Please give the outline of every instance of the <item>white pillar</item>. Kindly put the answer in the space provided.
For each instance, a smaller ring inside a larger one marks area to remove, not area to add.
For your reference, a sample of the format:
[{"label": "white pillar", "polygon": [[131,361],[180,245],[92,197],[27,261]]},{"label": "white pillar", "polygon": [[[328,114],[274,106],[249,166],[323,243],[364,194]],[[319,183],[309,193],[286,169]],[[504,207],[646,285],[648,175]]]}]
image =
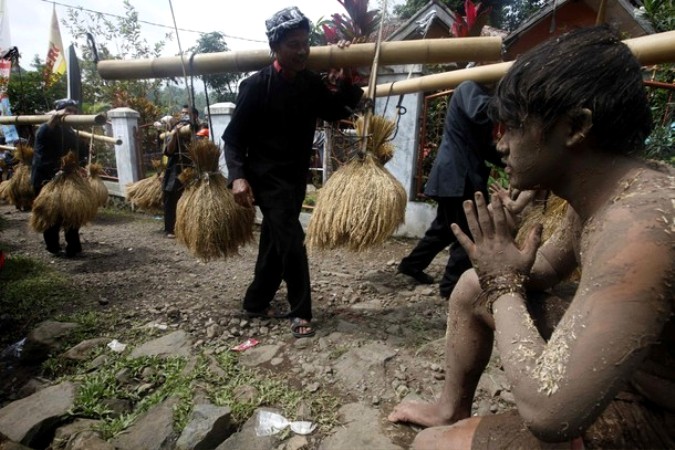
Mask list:
[{"label": "white pillar", "polygon": [[226,178],[228,174],[224,156],[224,146],[222,140],[223,133],[230,122],[232,114],[236,104],[229,102],[223,102],[210,105],[210,119],[212,130],[212,135],[214,139],[214,142],[221,150],[219,165],[221,171]]},{"label": "white pillar", "polygon": [[139,162],[140,150],[137,146],[136,136],[138,132],[138,121],[140,114],[131,108],[121,107],[108,111],[107,116],[112,124],[112,136],[122,140],[122,144],[115,146],[116,161],[120,192],[125,197],[125,187],[129,184],[140,180],[140,166]]}]

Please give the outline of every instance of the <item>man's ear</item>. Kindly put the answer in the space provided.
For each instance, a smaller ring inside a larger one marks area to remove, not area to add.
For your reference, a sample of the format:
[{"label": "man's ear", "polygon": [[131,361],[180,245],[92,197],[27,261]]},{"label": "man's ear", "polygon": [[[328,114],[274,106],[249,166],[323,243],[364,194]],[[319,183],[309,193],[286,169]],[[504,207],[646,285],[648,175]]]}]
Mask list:
[{"label": "man's ear", "polygon": [[587,108],[581,108],[570,114],[570,131],[566,143],[567,146],[571,147],[579,144],[587,138],[593,125],[592,111]]}]

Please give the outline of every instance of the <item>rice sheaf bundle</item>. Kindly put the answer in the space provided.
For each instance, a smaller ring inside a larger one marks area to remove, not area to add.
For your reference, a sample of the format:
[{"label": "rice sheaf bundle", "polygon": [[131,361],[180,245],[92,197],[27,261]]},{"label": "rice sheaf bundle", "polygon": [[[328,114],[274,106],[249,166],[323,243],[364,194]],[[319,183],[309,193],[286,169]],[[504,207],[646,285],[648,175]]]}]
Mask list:
[{"label": "rice sheaf bundle", "polygon": [[32,161],[34,151],[32,147],[24,144],[19,144],[14,151],[14,158],[18,161],[8,187],[8,198],[10,203],[14,205],[19,209],[23,211],[30,210],[35,196],[30,178]]},{"label": "rice sheaf bundle", "polygon": [[368,154],[362,159],[356,157],[334,173],[323,188],[318,191],[317,203],[310,220],[306,240],[306,244],[309,250],[321,250],[345,247],[353,251],[361,251],[384,242],[404,222],[407,197],[405,190],[398,180],[383,167],[374,155]]},{"label": "rice sheaf bundle", "polygon": [[[393,144],[390,140],[396,126],[394,122],[382,116],[370,116],[369,134],[366,145],[366,152],[372,153],[380,162],[384,166],[393,156],[394,148]],[[357,136],[364,136],[365,132],[365,120],[364,116],[359,116],[354,124]]]},{"label": "rice sheaf bundle", "polygon": [[220,150],[210,140],[200,140],[191,142],[189,150],[191,159],[195,166],[196,177],[186,170],[186,187],[178,202],[175,229],[176,239],[187,248],[196,257],[205,262],[215,259],[237,254],[240,247],[253,240],[253,227],[256,211],[252,208],[245,208],[236,203],[233,195],[227,186],[227,181],[218,168]]},{"label": "rice sheaf bundle", "polygon": [[30,223],[34,231],[41,232],[60,222],[64,228],[79,228],[88,223],[94,218],[98,209],[98,203],[95,193],[87,179],[81,175],[76,157],[72,151],[62,158],[61,171],[43,187],[33,205],[33,210]]},{"label": "rice sheaf bundle", "polygon": [[366,140],[365,155],[355,157],[331,176],[324,187],[319,190],[316,205],[310,220],[305,242],[309,250],[323,250],[345,247],[353,251],[362,251],[370,247],[381,244],[404,222],[407,197],[405,190],[399,181],[384,167],[384,163],[392,158],[394,148],[389,140],[395,128],[395,124],[381,116],[371,116],[369,136],[364,136],[365,118],[360,116],[355,123],[357,135]]},{"label": "rice sheaf bundle", "polygon": [[132,207],[148,211],[159,211],[163,209],[163,192],[162,185],[164,170],[164,166],[160,160],[153,160],[152,163],[157,172],[156,174],[127,185],[126,188],[126,200]]},{"label": "rice sheaf bundle", "polygon": [[0,201],[7,202],[9,202],[9,186],[10,180],[0,181]]},{"label": "rice sheaf bundle", "polygon": [[540,204],[530,206],[524,213],[515,239],[518,244],[522,245],[530,231],[535,225],[541,223],[543,226],[541,241],[544,242],[553,234],[562,222],[567,210],[568,203],[563,199],[553,194],[549,194],[548,199]]},{"label": "rice sheaf bundle", "polygon": [[90,163],[87,168],[88,180],[95,194],[95,198],[97,199],[99,207],[105,206],[107,202],[109,197],[109,193],[107,188],[100,176],[105,173],[104,172],[102,165],[98,163]]}]

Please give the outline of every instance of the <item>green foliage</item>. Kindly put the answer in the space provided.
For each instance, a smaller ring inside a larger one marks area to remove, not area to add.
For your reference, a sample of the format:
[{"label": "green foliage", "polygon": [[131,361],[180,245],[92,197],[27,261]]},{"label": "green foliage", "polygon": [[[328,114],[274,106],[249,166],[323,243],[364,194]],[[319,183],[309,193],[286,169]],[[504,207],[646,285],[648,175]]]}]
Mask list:
[{"label": "green foliage", "polygon": [[646,16],[652,24],[656,32],[663,32],[675,30],[675,2],[672,0],[643,0],[643,6]]},{"label": "green foliage", "polygon": [[[224,73],[226,74],[206,75],[201,78],[215,94],[215,99],[209,99],[211,103],[222,102],[234,102],[236,96],[235,92],[238,81],[245,75],[240,73]],[[198,53],[206,53],[227,52],[229,49],[223,33],[216,31],[202,34],[199,39],[196,46],[188,50],[191,54]]]},{"label": "green foliage", "polygon": [[[125,15],[112,20],[102,15],[71,8],[68,9],[68,20],[62,22],[74,37],[73,44],[83,59],[80,63],[82,75],[83,97],[84,101],[90,103],[107,103],[114,107],[126,106],[131,107],[138,106],[141,97],[152,103],[156,103],[162,84],[162,80],[151,80],[113,81],[101,79],[96,69],[93,50],[87,41],[87,35],[93,36],[96,43],[99,59],[149,58],[160,56],[167,40],[171,39],[171,34],[166,34],[165,39],[151,45],[141,36],[141,29],[138,19],[138,14],[129,1],[124,0]],[[140,107],[141,123],[147,123],[156,119],[156,110]]]},{"label": "green foliage", "polygon": [[0,310],[7,315],[7,320],[3,320],[3,331],[0,337],[0,345],[4,346],[8,343],[17,340],[25,334],[26,330],[40,322],[54,316],[57,311],[67,310],[75,306],[81,299],[81,294],[73,288],[71,283],[61,275],[44,264],[22,256],[7,256],[4,269],[0,273]]},{"label": "green foliage", "polygon": [[56,83],[46,88],[41,74],[42,68],[41,64],[36,67],[37,70],[28,72],[16,67],[12,72],[8,87],[8,95],[11,100],[12,112],[15,115],[37,115],[42,114],[53,109],[53,102],[58,99],[65,97],[67,92],[66,83],[66,77],[61,77]]},{"label": "green foliage", "polygon": [[[508,31],[512,31],[525,19],[542,7],[547,2],[544,0],[485,0],[475,5],[480,5],[483,10],[491,9],[489,24],[494,27]],[[394,6],[394,13],[402,19],[408,19],[429,2],[426,0],[406,0],[405,3]],[[455,13],[462,15],[466,14],[464,0],[438,0]]]}]

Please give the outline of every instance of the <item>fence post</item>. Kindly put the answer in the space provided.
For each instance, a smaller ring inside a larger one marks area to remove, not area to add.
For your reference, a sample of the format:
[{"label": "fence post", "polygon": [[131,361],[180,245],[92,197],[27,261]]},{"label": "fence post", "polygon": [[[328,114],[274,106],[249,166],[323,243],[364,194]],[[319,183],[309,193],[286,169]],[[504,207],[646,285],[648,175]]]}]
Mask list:
[{"label": "fence post", "polygon": [[138,129],[138,121],[140,114],[131,108],[121,107],[108,111],[107,116],[112,125],[112,134],[114,137],[122,140],[122,145],[115,146],[115,152],[119,186],[119,195],[126,197],[125,187],[129,184],[140,180],[139,159],[140,149],[137,149],[137,144],[136,136]]},{"label": "fence post", "polygon": [[219,167],[224,176],[227,177],[228,173],[224,156],[224,146],[222,140],[222,135],[230,121],[236,104],[229,102],[215,103],[209,107],[210,111],[210,120],[212,128],[211,132],[215,143],[221,151],[219,162]]}]

